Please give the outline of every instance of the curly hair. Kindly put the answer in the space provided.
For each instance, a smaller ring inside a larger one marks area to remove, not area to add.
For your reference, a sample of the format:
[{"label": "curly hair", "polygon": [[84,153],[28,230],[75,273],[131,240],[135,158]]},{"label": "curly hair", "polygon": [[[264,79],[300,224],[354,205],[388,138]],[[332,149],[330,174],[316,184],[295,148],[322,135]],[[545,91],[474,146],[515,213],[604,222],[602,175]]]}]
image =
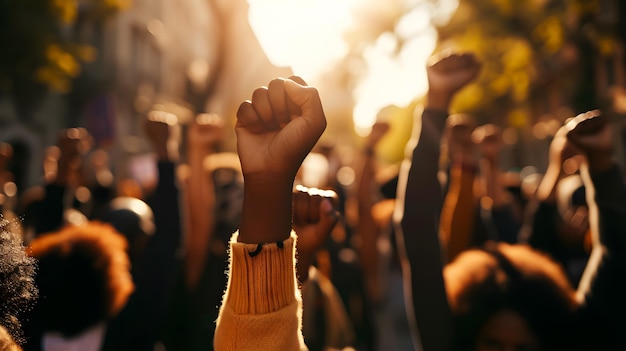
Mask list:
[{"label": "curly hair", "polygon": [[34,276],[36,267],[36,263],[34,259],[27,256],[21,237],[10,230],[12,224],[8,221],[0,218],[0,325],[10,334],[13,339],[19,343],[23,341],[21,325],[19,318],[23,314],[29,310],[32,306],[37,297],[37,289],[35,285]]},{"label": "curly hair", "polygon": [[58,231],[41,236],[30,243],[28,253],[39,261],[39,272],[36,279],[41,295],[36,312],[44,331],[56,331],[67,337],[76,336],[96,324],[114,317],[123,308],[134,288],[129,269],[129,260],[126,252],[127,242],[111,225],[98,222],[90,222],[79,226],[69,225]]},{"label": "curly hair", "polygon": [[565,335],[572,326],[573,318],[578,307],[575,290],[570,284],[561,266],[545,255],[525,245],[512,245],[501,243],[486,247],[483,251],[479,249],[465,251],[444,269],[444,276],[448,298],[455,320],[457,350],[472,350],[478,334],[485,323],[497,312],[504,309],[511,309],[523,317],[543,345],[548,349],[562,342]]}]

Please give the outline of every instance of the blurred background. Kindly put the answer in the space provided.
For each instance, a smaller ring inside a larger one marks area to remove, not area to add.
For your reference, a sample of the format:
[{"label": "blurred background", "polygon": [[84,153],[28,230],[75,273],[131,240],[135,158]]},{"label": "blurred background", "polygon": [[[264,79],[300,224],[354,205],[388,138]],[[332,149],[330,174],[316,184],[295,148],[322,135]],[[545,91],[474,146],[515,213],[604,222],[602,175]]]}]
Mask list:
[{"label": "blurred background", "polygon": [[[483,70],[478,81],[460,93],[453,105],[453,112],[472,112],[480,124],[490,122],[503,127],[506,145],[503,167],[543,171],[547,162],[547,150],[552,135],[567,117],[598,107],[612,118],[618,147],[617,154],[622,165],[626,154],[624,141],[626,105],[624,44],[626,37],[626,4],[617,0],[178,0],[0,0],[0,140],[12,144],[15,155],[9,165],[20,191],[40,182],[45,148],[56,143],[59,129],[84,126],[94,138],[95,147],[109,151],[118,177],[150,178],[149,146],[140,127],[149,111],[162,110],[176,114],[183,125],[200,113],[217,113],[233,124],[237,105],[250,96],[252,90],[277,76],[299,75],[320,91],[330,125],[321,142],[337,149],[347,163],[376,120],[388,120],[393,128],[379,145],[379,156],[390,164],[400,161],[411,132],[414,112],[419,109],[427,88],[425,65],[433,52],[466,50],[475,52],[483,62]],[[223,147],[234,151],[234,133],[229,134]]]}]

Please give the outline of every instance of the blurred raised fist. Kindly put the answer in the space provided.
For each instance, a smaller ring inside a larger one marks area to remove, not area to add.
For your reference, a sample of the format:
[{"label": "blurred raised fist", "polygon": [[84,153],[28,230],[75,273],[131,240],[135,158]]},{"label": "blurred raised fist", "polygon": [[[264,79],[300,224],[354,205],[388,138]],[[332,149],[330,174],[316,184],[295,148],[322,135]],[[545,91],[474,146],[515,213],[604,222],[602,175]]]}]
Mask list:
[{"label": "blurred raised fist", "polygon": [[457,92],[477,77],[482,66],[473,53],[454,53],[446,56],[434,56],[427,68],[427,72],[429,85],[429,93],[436,92],[451,95]]},{"label": "blurred raised fist", "polygon": [[298,236],[297,245],[297,251],[299,255],[299,259],[298,274],[301,279],[305,280],[309,267],[310,258],[316,251],[322,247],[325,242],[329,237],[339,218],[339,213],[336,209],[337,195],[334,191],[297,186],[293,194],[293,228]]},{"label": "blurred raised fist", "polygon": [[206,152],[214,151],[224,139],[224,120],[216,114],[210,114],[207,113],[203,114],[199,114],[195,119],[194,123],[191,124],[188,131],[188,137],[189,147],[198,149],[199,151]]},{"label": "blurred raised fist", "polygon": [[566,131],[567,140],[581,153],[585,156],[592,172],[599,172],[609,168],[614,162],[612,158],[613,150],[613,137],[608,118],[602,114],[598,109],[580,114],[567,122],[562,128]]}]

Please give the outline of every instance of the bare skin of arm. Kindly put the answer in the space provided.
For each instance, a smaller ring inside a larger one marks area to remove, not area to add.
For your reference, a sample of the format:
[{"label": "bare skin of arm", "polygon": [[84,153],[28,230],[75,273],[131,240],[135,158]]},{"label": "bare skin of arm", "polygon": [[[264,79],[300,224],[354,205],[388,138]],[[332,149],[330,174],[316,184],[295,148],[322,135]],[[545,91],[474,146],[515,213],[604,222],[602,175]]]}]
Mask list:
[{"label": "bare skin of arm", "polygon": [[451,161],[450,170],[450,178],[448,191],[444,199],[440,220],[440,228],[439,233],[444,255],[447,262],[453,261],[456,256],[469,247],[474,229],[474,224],[476,201],[474,193],[474,183],[476,172],[476,167],[474,153],[474,145],[471,139],[471,135],[474,129],[473,119],[469,115],[459,114],[448,117],[448,142]]},{"label": "bare skin of arm", "polygon": [[297,273],[300,283],[304,283],[308,278],[308,273],[314,254],[328,239],[340,216],[339,212],[335,210],[335,205],[337,198],[337,194],[333,191],[313,188],[297,187],[293,194],[293,228],[298,236],[297,245]]},{"label": "bare skin of arm", "polygon": [[238,111],[236,128],[238,153],[240,158],[244,180],[244,196],[241,222],[238,241],[246,243],[262,243],[282,241],[289,237],[292,227],[292,196],[293,182],[301,163],[316,143],[326,126],[326,121],[317,89],[311,87],[307,87],[301,79],[294,77],[286,80],[276,79],[271,81],[267,88],[263,87],[255,90],[251,100],[241,104]]},{"label": "bare skin of arm", "polygon": [[198,283],[205,266],[209,250],[209,242],[213,233],[215,218],[215,190],[212,176],[203,164],[206,157],[214,153],[217,147],[223,138],[224,121],[217,115],[203,114],[198,116],[190,126],[188,132],[188,149],[189,177],[186,181],[187,227],[185,250],[186,257],[185,261],[186,283],[189,288],[195,287]]},{"label": "bare skin of arm", "polygon": [[369,296],[374,302],[380,299],[378,260],[377,240],[382,227],[375,219],[372,212],[374,204],[372,197],[372,192],[375,181],[375,161],[374,149],[377,144],[389,129],[388,123],[375,123],[367,140],[363,154],[362,169],[360,173],[359,183],[357,191],[359,220],[356,229],[356,233],[361,239],[361,243],[360,254],[364,272],[366,285]]}]

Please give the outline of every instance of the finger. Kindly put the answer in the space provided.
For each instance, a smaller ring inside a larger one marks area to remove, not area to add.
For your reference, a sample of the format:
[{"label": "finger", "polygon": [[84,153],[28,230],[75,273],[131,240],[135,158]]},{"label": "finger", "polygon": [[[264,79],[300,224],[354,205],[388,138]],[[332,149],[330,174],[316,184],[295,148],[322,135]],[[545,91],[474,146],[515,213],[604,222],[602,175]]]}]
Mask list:
[{"label": "finger", "polygon": [[260,118],[257,114],[250,101],[244,101],[239,107],[237,114],[237,127],[244,128],[255,134],[261,133],[265,130],[264,125]]},{"label": "finger", "polygon": [[[302,115],[301,108],[287,97],[287,105],[290,115],[290,119],[291,117],[292,116],[298,116]],[[308,86],[308,85],[302,78],[298,76],[293,75],[288,77],[288,80],[290,80],[297,83],[302,86]]]},{"label": "finger", "polygon": [[298,187],[296,192],[293,193],[293,203],[294,211],[293,209],[294,219],[294,224],[299,225],[308,223],[309,205],[309,196],[307,192],[307,188],[302,187]]},{"label": "finger", "polygon": [[281,78],[278,78],[271,81],[268,86],[269,100],[276,119],[280,125],[284,125],[290,122],[290,114],[289,109],[287,103],[287,98],[286,93],[284,87],[284,82],[285,80]]},{"label": "finger", "polygon": [[319,222],[320,218],[320,205],[323,199],[320,193],[319,189],[312,188],[308,190],[309,198],[309,206],[308,221],[311,223],[315,223]]},{"label": "finger", "polygon": [[285,89],[289,100],[299,107],[302,116],[306,116],[311,119],[312,127],[321,133],[326,126],[326,122],[319,95],[318,90],[312,87],[303,86],[291,80],[285,80]]},{"label": "finger", "polygon": [[266,87],[256,88],[253,93],[252,98],[252,105],[260,119],[264,124],[267,130],[276,130],[280,129],[279,123],[274,116],[270,102],[268,90]]},{"label": "finger", "polygon": [[608,123],[607,118],[601,114],[600,110],[595,110],[580,114],[567,122],[567,126],[569,130],[568,136],[586,135],[595,134],[604,128],[605,128]]}]

